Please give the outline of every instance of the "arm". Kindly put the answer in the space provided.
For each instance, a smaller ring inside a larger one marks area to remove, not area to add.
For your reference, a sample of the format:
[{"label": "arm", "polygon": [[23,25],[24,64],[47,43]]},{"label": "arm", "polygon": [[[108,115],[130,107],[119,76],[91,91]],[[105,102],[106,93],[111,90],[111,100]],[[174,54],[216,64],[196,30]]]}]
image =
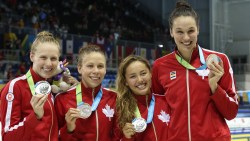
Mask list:
[{"label": "arm", "polygon": [[[216,71],[219,72],[224,72],[218,81],[211,82],[212,80],[213,79],[209,78],[210,80],[209,81],[211,89],[211,90],[213,93],[211,97],[215,104],[218,110],[223,116],[225,118],[229,120],[230,120],[236,117],[238,110],[238,104],[236,90],[233,75],[233,71],[230,65],[230,63],[227,57],[226,56],[222,56],[223,61],[222,68],[216,64],[214,64],[217,69],[222,71]],[[216,75],[221,75],[218,73],[214,72],[215,76],[213,77],[216,77]]]},{"label": "arm", "polygon": [[163,95],[165,94],[164,90],[162,86],[159,82],[160,82],[159,79],[161,77],[157,76],[159,75],[159,69],[160,71],[159,66],[159,64],[156,60],[153,65],[152,72],[152,92],[156,94],[159,94]]},{"label": "arm", "polygon": [[70,132],[69,132],[67,128],[67,124],[65,119],[66,119],[65,115],[66,115],[64,107],[65,104],[63,102],[63,96],[60,96],[60,95],[56,97],[55,103],[54,106],[55,104],[55,109],[58,120],[58,128],[60,132],[59,140],[62,141],[68,141],[68,140],[72,141],[76,141],[77,139],[74,138],[74,130]]},{"label": "arm", "polygon": [[[22,101],[21,97],[24,91],[12,82],[10,84],[6,84],[8,85],[2,90],[1,95],[1,114],[2,132],[3,140],[20,141],[25,140],[29,138],[37,124],[39,124],[41,121],[37,119],[37,118],[33,110],[25,117],[22,116],[22,112],[21,101]],[[6,97],[10,98],[7,101]],[[11,89],[12,87],[13,85],[13,89]]]}]

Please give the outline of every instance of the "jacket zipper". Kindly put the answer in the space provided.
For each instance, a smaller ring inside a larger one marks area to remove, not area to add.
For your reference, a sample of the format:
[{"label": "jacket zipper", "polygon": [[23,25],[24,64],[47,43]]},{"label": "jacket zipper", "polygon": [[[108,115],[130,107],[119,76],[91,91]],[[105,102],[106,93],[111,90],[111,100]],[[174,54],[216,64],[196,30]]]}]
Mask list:
[{"label": "jacket zipper", "polygon": [[187,94],[187,102],[188,106],[187,104],[188,108],[188,131],[189,141],[192,141],[191,136],[191,125],[190,120],[191,122],[190,111],[190,96],[189,81],[189,71],[190,70],[186,69],[186,80]]},{"label": "jacket zipper", "polygon": [[[99,131],[98,133],[99,129],[99,125],[98,122],[99,124],[98,117],[97,109],[95,110],[96,118],[96,133],[97,133],[96,137],[96,141],[100,140],[99,139]],[[93,87],[92,92],[92,100],[94,103],[94,91],[95,93],[94,89],[95,90]]]},{"label": "jacket zipper", "polygon": [[51,140],[51,135],[53,124],[53,117],[54,119],[53,114],[53,110],[51,104],[47,98],[47,100],[48,102],[51,110],[52,116],[52,121],[49,133],[49,141]]},{"label": "jacket zipper", "polygon": [[[155,128],[155,127],[152,119],[152,124],[153,128],[156,141],[158,141],[158,140]],[[148,108],[148,96],[146,96],[146,100],[147,110]]]}]

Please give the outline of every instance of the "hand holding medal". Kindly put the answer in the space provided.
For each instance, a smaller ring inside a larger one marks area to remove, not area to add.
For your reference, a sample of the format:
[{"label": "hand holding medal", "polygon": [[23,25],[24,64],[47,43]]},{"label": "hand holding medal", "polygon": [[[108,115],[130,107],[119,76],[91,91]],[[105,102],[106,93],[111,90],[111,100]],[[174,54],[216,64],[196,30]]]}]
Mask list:
[{"label": "hand holding medal", "polygon": [[224,72],[223,63],[221,59],[216,55],[215,54],[211,54],[207,57],[206,61],[207,67],[208,67],[210,72],[209,73],[208,77],[210,89],[211,89],[212,93],[214,93],[218,86],[218,83],[222,76],[223,76]]}]

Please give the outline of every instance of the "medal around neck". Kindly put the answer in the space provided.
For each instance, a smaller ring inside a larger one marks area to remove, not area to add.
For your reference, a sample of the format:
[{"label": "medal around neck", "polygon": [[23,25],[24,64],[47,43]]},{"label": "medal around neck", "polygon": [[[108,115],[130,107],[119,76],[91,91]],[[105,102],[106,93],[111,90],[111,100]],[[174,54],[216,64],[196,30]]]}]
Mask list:
[{"label": "medal around neck", "polygon": [[92,111],[91,106],[89,104],[85,103],[81,105],[76,108],[80,110],[79,116],[80,115],[81,118],[85,119],[89,117],[91,115]]},{"label": "medal around neck", "polygon": [[132,122],[132,123],[134,126],[136,132],[139,133],[143,132],[146,128],[147,126],[146,120],[142,118],[135,118]]},{"label": "medal around neck", "polygon": [[213,64],[211,63],[214,62],[217,64],[222,60],[218,57],[218,56],[214,54],[210,54],[207,58],[206,60],[206,64],[209,65]]},{"label": "medal around neck", "polygon": [[50,93],[51,91],[51,85],[46,81],[40,81],[36,83],[35,88],[35,93],[38,94],[44,94],[45,95]]}]

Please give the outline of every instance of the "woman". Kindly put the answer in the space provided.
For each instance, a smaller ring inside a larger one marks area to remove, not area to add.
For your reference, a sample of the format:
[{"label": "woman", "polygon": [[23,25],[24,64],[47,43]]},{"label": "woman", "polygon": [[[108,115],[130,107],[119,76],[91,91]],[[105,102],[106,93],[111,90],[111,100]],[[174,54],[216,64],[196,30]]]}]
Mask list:
[{"label": "woman", "polygon": [[237,116],[238,104],[233,75],[233,72],[229,62],[228,58],[225,54],[201,48],[197,43],[199,31],[199,18],[197,14],[188,3],[180,1],[176,3],[176,7],[170,15],[169,20],[170,33],[175,42],[176,46],[175,50],[171,53],[156,60],[153,65],[152,78],[153,82],[152,83],[153,92],[165,95],[168,104],[170,108],[170,113],[171,121],[169,125],[168,136],[168,141],[203,141],[207,140],[212,141],[230,141],[230,132],[225,120],[225,119],[230,120]]},{"label": "woman", "polygon": [[80,49],[78,57],[79,57],[77,66],[79,74],[81,75],[81,82],[75,87],[71,89],[64,93],[59,94],[56,96],[55,105],[59,123],[60,137],[60,141],[79,141],[94,140],[99,141],[110,140],[114,139],[113,136],[113,125],[115,120],[114,117],[114,111],[116,99],[116,93],[107,89],[101,87],[102,80],[103,80],[106,73],[106,60],[104,52],[98,46],[94,45],[88,45]]},{"label": "woman", "polygon": [[117,76],[116,84],[118,96],[117,103],[118,126],[123,134],[121,137],[122,140],[141,141],[167,141],[167,134],[168,124],[170,119],[168,110],[166,102],[164,96],[156,95],[152,94],[151,89],[151,69],[148,61],[143,58],[139,56],[134,56],[132,55],[127,57],[121,62]]},{"label": "woman", "polygon": [[61,49],[59,43],[52,34],[46,31],[41,31],[37,36],[31,46],[30,57],[32,64],[28,72],[24,75],[16,78],[7,83],[1,92],[1,113],[2,133],[3,141],[58,141],[58,131],[57,120],[54,109],[53,104],[53,97],[50,92],[50,86],[46,80],[53,76],[59,62],[60,51]]}]

